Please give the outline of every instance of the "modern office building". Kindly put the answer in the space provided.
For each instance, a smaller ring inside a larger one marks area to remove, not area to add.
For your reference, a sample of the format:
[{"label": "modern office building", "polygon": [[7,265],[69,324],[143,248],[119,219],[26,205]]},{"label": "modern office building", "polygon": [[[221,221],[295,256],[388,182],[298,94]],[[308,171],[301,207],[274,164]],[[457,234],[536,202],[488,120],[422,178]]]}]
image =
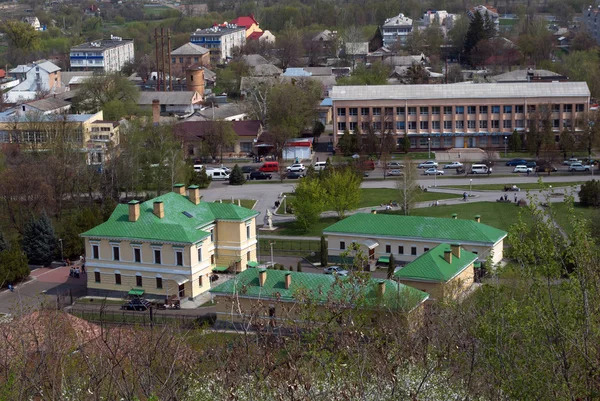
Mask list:
[{"label": "modern office building", "polygon": [[126,39],[111,35],[110,39],[97,40],[72,47],[70,53],[70,65],[72,71],[88,70],[106,72],[113,72],[120,71],[126,63],[134,61],[134,40]]},{"label": "modern office building", "polygon": [[211,62],[213,64],[223,63],[232,58],[234,48],[244,46],[246,41],[246,29],[233,24],[229,24],[225,26],[216,25],[210,28],[202,29],[198,29],[190,35],[190,42],[203,47],[209,49]]},{"label": "modern office building", "polygon": [[413,25],[413,21],[402,13],[392,18],[386,19],[385,23],[382,25],[381,29],[383,37],[383,44],[385,47],[389,47],[397,43],[400,44],[405,44],[409,35],[412,33]]},{"label": "modern office building", "polygon": [[347,128],[351,134],[359,127],[363,133],[370,128],[378,132],[392,132],[400,142],[405,134],[409,136],[412,148],[428,149],[429,143],[432,149],[475,147],[503,147],[503,137],[515,131],[524,133],[532,117],[543,110],[549,112],[557,142],[561,129],[576,126],[577,121],[590,109],[590,92],[586,82],[553,82],[531,83],[511,83],[412,85],[348,86],[335,86],[331,92],[333,111],[334,143],[336,144]]}]

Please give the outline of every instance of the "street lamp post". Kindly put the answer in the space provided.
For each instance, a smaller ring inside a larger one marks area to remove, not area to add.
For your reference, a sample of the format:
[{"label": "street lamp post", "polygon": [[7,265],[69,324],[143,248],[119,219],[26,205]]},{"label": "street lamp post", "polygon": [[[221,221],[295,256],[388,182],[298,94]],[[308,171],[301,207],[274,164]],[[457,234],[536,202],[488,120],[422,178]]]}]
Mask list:
[{"label": "street lamp post", "polygon": [[283,202],[284,210],[284,214],[288,214],[285,212],[287,212],[286,203],[286,195],[283,195]]},{"label": "street lamp post", "polygon": [[505,150],[504,155],[506,159],[507,155],[507,136],[504,136],[504,145],[505,149],[503,150]]},{"label": "street lamp post", "polygon": [[430,155],[431,151],[431,139],[432,138],[428,137],[428,159],[432,158],[431,157]]},{"label": "street lamp post", "polygon": [[61,263],[65,262],[64,261],[63,252],[63,239],[59,239],[61,254]]},{"label": "street lamp post", "polygon": [[274,266],[273,249],[273,245],[276,243],[274,242],[270,242],[269,245],[270,243],[271,255],[271,262],[272,266]]},{"label": "street lamp post", "polygon": [[471,196],[472,186],[472,179],[470,179],[469,193],[469,197]]}]

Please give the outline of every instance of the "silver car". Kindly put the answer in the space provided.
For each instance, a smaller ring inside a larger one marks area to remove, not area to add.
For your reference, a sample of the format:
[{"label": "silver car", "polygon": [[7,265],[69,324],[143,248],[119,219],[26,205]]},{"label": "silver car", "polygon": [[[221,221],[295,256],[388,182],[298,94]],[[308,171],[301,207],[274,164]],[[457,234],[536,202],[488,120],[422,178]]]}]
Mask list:
[{"label": "silver car", "polygon": [[420,163],[418,166],[419,169],[423,168],[427,168],[438,167],[438,163],[434,161],[425,161],[427,162]]},{"label": "silver car", "polygon": [[340,276],[346,276],[348,275],[348,271],[339,266],[331,266],[324,269],[324,271],[325,274],[336,274]]}]

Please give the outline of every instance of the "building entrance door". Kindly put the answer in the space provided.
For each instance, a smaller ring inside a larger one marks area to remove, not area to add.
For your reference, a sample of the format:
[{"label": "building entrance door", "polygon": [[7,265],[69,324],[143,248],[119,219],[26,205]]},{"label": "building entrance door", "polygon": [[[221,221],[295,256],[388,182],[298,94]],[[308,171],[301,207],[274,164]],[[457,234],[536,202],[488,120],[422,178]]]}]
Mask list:
[{"label": "building entrance door", "polygon": [[455,142],[455,147],[458,148],[463,148],[464,146],[464,137],[456,137]]},{"label": "building entrance door", "polygon": [[180,284],[178,288],[179,297],[181,298],[185,297],[185,286],[184,284]]},{"label": "building entrance door", "polygon": [[476,141],[474,137],[469,137],[468,140],[468,147],[471,148],[475,147],[476,145],[475,146]]}]

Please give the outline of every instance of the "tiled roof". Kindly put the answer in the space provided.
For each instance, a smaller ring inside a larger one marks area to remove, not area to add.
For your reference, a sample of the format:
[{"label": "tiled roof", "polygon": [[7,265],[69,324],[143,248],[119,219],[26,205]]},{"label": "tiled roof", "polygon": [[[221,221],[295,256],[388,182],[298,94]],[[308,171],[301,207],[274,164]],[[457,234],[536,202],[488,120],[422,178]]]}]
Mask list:
[{"label": "tiled roof", "polygon": [[331,96],[334,101],[339,100],[391,100],[436,99],[473,99],[514,98],[525,99],[535,97],[565,98],[570,97],[590,97],[590,91],[586,82],[563,82],[537,83],[533,85],[524,82],[522,83],[480,83],[469,85],[447,85],[443,84],[423,85],[376,85],[354,86],[334,86],[331,92]]},{"label": "tiled roof", "polygon": [[174,50],[171,53],[172,56],[185,55],[202,55],[208,53],[210,50],[203,47],[189,42]]},{"label": "tiled roof", "polygon": [[[194,204],[185,196],[170,192],[140,204],[140,214],[137,222],[129,222],[129,206],[125,204],[119,204],[106,222],[82,234],[83,237],[100,237],[166,241],[180,243],[194,243],[211,234],[196,228],[220,220],[244,221],[257,215],[256,211],[240,207],[234,204],[205,202],[201,201],[198,205]],[[153,212],[153,205],[154,201],[162,201],[164,208],[164,216],[161,220]]]},{"label": "tiled roof", "polygon": [[238,17],[229,23],[234,24],[241,27],[245,27],[248,28],[252,26],[252,24],[256,24],[258,27],[259,23],[256,20],[252,14],[248,15],[250,16],[244,16]]},{"label": "tiled roof", "polygon": [[412,279],[428,281],[446,282],[461,272],[470,265],[474,263],[479,257],[475,254],[462,249],[459,258],[452,254],[452,263],[448,263],[444,257],[444,252],[451,249],[450,245],[446,244],[440,244],[422,255],[402,268],[393,275],[400,279]]},{"label": "tiled roof", "polygon": [[339,233],[394,237],[404,237],[452,241],[494,244],[506,236],[506,232],[482,223],[478,223],[474,220],[412,216],[407,216],[383,214],[375,214],[357,213],[324,229],[324,234],[332,234]]},{"label": "tiled roof", "polygon": [[[378,283],[383,280],[370,279],[361,286],[351,278],[343,278],[331,275],[273,270],[266,270],[266,280],[263,288],[259,284],[259,273],[260,269],[250,268],[241,273],[234,278],[223,283],[211,290],[213,294],[237,295],[255,298],[272,299],[276,298],[287,301],[294,301],[300,296],[308,296],[311,300],[322,303],[332,300],[345,300],[351,303],[353,299],[364,299],[362,305],[367,306],[381,305],[389,308],[410,311],[428,298],[426,293],[391,280],[385,280],[385,289],[381,304],[378,304],[377,288]],[[291,285],[289,289],[285,289],[285,278],[286,274],[291,274]],[[356,297],[359,288],[363,292],[360,296]]]},{"label": "tiled roof", "polygon": [[[186,121],[175,125],[175,131],[177,135],[196,139],[204,136],[204,131],[213,125],[213,121]],[[240,137],[256,137],[259,135],[261,128],[261,122],[258,120],[244,120],[240,121],[233,121],[231,122],[234,132]]]}]

